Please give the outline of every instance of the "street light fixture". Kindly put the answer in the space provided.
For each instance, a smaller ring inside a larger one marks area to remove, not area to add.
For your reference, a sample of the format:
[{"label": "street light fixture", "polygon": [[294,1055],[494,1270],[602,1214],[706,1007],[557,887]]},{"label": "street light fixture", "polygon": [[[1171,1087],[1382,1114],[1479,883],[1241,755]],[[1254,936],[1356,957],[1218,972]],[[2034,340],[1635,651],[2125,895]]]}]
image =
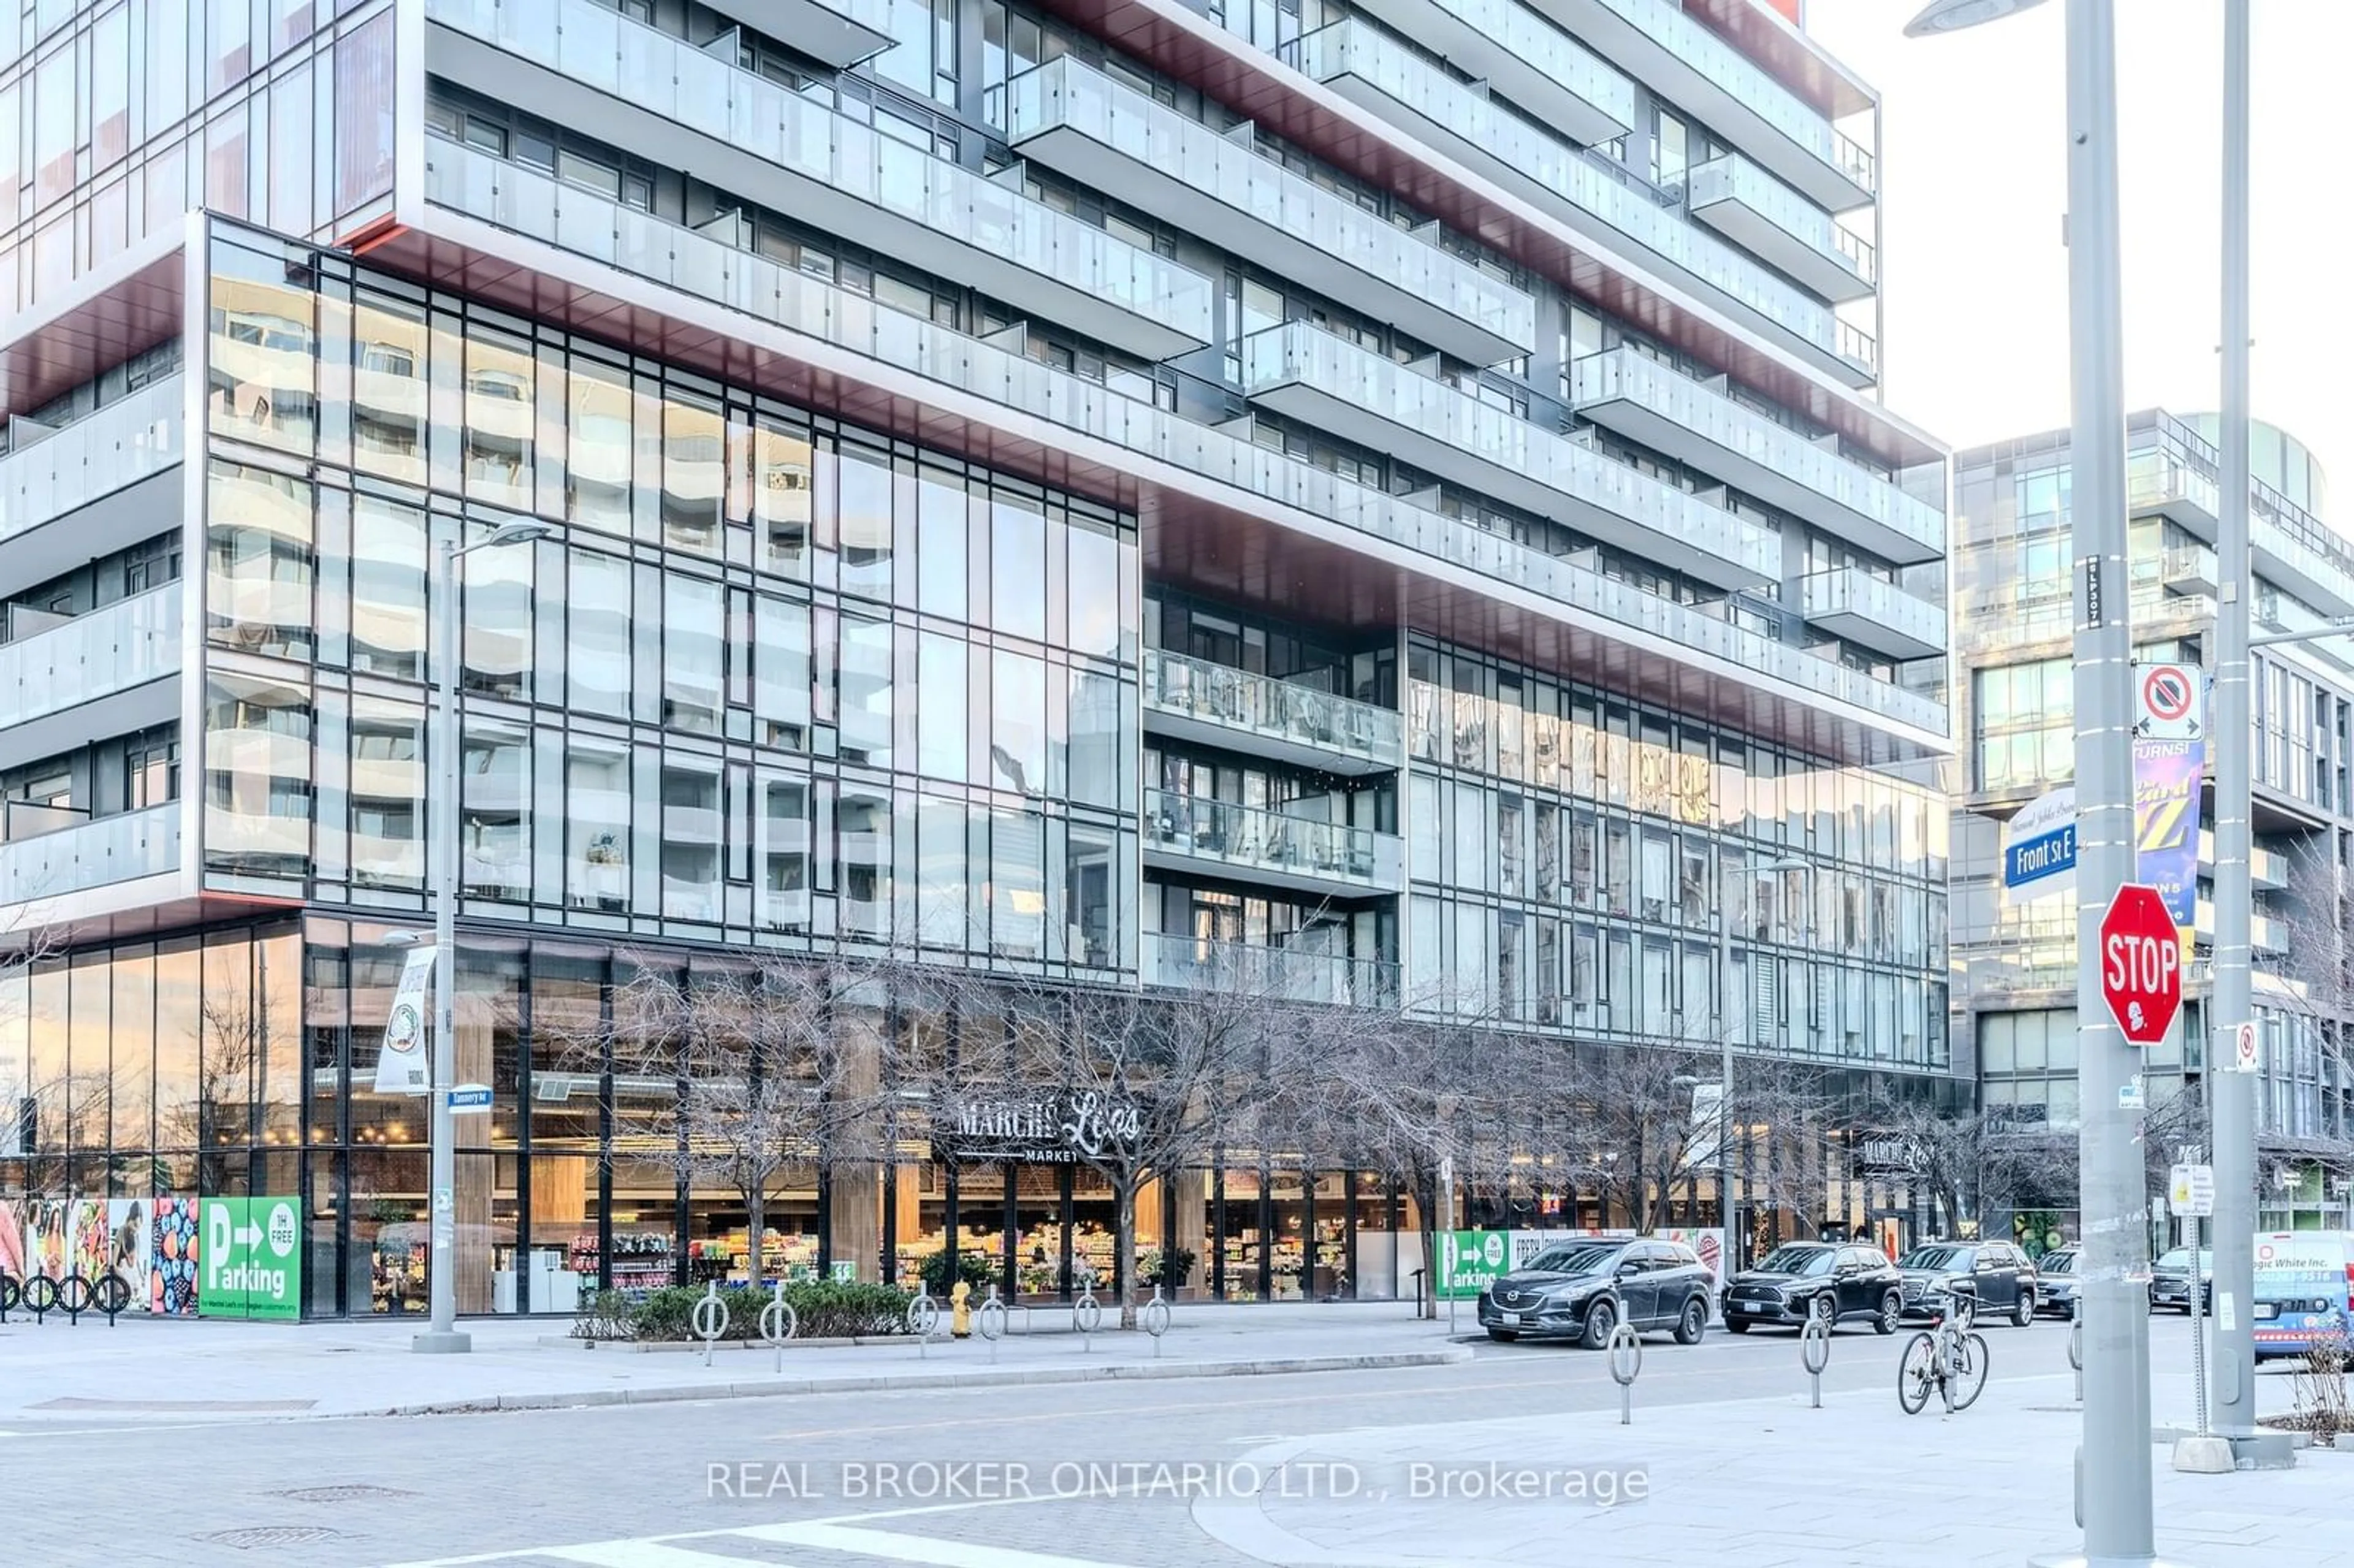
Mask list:
[{"label": "street light fixture", "polygon": [[[2084,1553],[2063,1560],[2120,1567],[2155,1563],[2146,1292],[2137,1282],[2147,1268],[2147,1198],[2142,1150],[2126,1094],[2138,1065],[2122,1033],[2096,1001],[2104,989],[2098,928],[2119,887],[2134,875],[2131,729],[2134,704],[2127,551],[2115,58],[2115,0],[2066,0],[2067,226],[2073,479],[2071,523],[2076,576],[2073,661],[2078,833],[2078,1005],[2083,1235],[2084,1422],[2077,1472]],[[1905,29],[1910,37],[1952,32],[2022,10],[2029,0],[1935,0]]]},{"label": "street light fixture", "polygon": [[451,1097],[456,1082],[454,1056],[455,915],[461,874],[458,821],[461,803],[460,729],[458,719],[459,671],[461,662],[459,560],[479,550],[526,545],[562,532],[555,524],[518,519],[501,524],[482,539],[461,546],[453,536],[441,542],[432,589],[440,621],[438,696],[430,738],[437,785],[430,796],[433,901],[435,911],[429,1187],[431,1251],[429,1267],[429,1328],[411,1340],[418,1353],[464,1353],[471,1350],[471,1336],[455,1329],[455,1141]]}]

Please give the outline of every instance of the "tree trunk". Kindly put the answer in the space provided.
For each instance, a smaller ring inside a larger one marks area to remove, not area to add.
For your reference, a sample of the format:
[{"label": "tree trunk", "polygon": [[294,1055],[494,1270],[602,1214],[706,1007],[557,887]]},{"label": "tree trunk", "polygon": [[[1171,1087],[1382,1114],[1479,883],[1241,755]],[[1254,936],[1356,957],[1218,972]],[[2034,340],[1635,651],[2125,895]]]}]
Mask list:
[{"label": "tree trunk", "polygon": [[765,1259],[765,1178],[755,1178],[744,1194],[747,1202],[748,1244],[750,1255],[748,1277],[753,1288],[758,1289],[762,1286]]},{"label": "tree trunk", "polygon": [[1121,1328],[1126,1330],[1137,1328],[1135,1220],[1137,1181],[1132,1178],[1114,1183],[1116,1201],[1115,1267]]},{"label": "tree trunk", "polygon": [[1424,1267],[1423,1290],[1418,1305],[1418,1315],[1434,1321],[1437,1318],[1437,1292],[1438,1278],[1438,1259],[1439,1228],[1436,1175],[1430,1174],[1416,1177],[1416,1194],[1422,1204],[1422,1249]]}]

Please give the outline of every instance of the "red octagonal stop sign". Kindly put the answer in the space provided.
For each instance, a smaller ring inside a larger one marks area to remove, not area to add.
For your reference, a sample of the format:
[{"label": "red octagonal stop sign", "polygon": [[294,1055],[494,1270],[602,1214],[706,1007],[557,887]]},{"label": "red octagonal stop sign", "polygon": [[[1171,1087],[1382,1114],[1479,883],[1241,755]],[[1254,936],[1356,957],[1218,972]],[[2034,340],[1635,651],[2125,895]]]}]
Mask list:
[{"label": "red octagonal stop sign", "polygon": [[2102,991],[2104,999],[2128,1042],[2140,1046],[2162,1042],[2180,1008],[2183,982],[2181,940],[2158,891],[2144,885],[2122,885],[2100,925]]}]

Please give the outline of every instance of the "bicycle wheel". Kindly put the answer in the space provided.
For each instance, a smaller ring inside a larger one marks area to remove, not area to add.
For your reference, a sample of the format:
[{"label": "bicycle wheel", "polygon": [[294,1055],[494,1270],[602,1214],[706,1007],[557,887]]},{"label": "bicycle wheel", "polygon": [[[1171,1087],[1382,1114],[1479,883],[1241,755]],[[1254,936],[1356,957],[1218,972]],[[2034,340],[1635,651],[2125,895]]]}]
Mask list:
[{"label": "bicycle wheel", "polygon": [[1898,1384],[1900,1406],[1908,1414],[1919,1414],[1925,1406],[1931,1388],[1938,1380],[1936,1348],[1931,1335],[1925,1331],[1916,1333],[1908,1341],[1900,1361]]},{"label": "bicycle wheel", "polygon": [[1983,1336],[1974,1331],[1958,1337],[1950,1372],[1952,1407],[1956,1412],[1968,1408],[1983,1390],[1990,1366],[1990,1351]]}]

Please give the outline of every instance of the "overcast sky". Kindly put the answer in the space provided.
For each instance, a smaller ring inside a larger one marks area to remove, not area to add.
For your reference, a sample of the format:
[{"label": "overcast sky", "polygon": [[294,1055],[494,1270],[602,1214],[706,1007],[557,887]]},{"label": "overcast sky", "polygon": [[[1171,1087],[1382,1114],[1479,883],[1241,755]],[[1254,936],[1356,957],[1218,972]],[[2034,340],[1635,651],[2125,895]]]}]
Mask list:
[{"label": "overcast sky", "polygon": [[[2059,238],[2065,188],[2062,0],[1963,34],[1910,41],[1901,32],[1920,0],[1807,0],[1808,31],[1883,95],[1883,362],[1890,406],[1956,447],[2062,426],[2069,420],[2065,256]],[[2354,172],[2327,129],[2354,91],[2354,5],[2343,0],[2254,0],[2253,36],[2253,412],[2306,440],[2332,477],[2329,522],[2354,532],[2354,313],[2348,310],[2349,237],[2354,235]],[[2124,241],[2125,388],[2129,408],[2158,404],[2180,414],[2214,408],[2218,401],[2221,0],[2119,0],[2118,52]]]}]

